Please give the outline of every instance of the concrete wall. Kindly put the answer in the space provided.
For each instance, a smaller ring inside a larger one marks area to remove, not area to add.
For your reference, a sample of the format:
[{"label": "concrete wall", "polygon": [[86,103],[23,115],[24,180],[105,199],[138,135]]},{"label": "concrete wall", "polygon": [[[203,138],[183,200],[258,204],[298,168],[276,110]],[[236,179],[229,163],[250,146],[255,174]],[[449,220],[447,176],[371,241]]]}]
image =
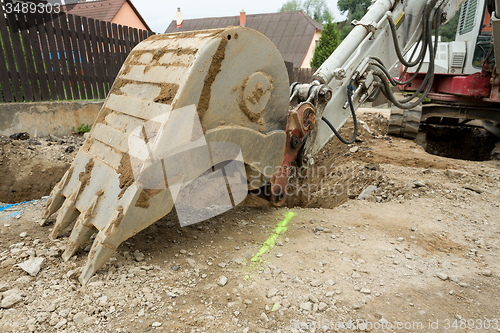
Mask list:
[{"label": "concrete wall", "polygon": [[24,132],[28,132],[31,137],[42,137],[50,134],[58,136],[68,135],[72,133],[72,127],[76,128],[83,124],[93,124],[102,106],[104,101],[59,101],[57,102],[40,102],[18,103],[0,103],[0,134],[8,136],[17,133]]}]

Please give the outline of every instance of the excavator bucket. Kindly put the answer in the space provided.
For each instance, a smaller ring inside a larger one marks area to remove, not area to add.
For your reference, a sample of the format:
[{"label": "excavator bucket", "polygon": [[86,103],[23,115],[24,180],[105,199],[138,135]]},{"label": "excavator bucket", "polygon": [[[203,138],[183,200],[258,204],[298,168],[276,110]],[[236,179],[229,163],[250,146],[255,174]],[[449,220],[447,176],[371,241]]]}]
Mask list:
[{"label": "excavator bucket", "polygon": [[65,175],[52,191],[43,216],[42,225],[58,211],[51,238],[56,239],[63,230],[73,225],[63,257],[66,261],[87,241],[96,233],[87,262],[79,279],[85,285],[93,275],[110,257],[121,243],[167,214],[175,207],[182,226],[195,223],[225,211],[242,201],[248,190],[263,186],[282,163],[285,147],[289,92],[288,77],[284,63],[276,47],[263,35],[253,30],[241,27],[171,34],[155,35],[137,45],[126,59],[85,143]]}]

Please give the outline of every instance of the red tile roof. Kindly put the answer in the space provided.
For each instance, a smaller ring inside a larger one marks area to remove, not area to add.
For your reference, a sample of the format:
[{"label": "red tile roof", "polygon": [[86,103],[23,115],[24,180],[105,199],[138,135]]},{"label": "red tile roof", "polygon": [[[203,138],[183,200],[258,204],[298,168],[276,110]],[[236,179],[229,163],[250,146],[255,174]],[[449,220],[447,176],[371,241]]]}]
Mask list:
[{"label": "red tile roof", "polygon": [[148,31],[152,31],[151,30],[130,0],[101,0],[99,1],[90,1],[71,4],[66,5],[62,6],[62,11],[63,11],[69,14],[81,16],[107,22],[111,22],[126,1],[129,4]]},{"label": "red tile roof", "polygon": [[[315,34],[316,30],[322,30],[323,26],[305,14],[299,11],[293,12],[286,12],[263,14],[246,15],[246,27],[259,31],[270,39],[278,49],[285,61],[293,62],[295,69],[300,67],[306,55]],[[180,27],[176,27],[177,23],[174,19],[164,33],[209,29],[222,28],[230,26],[239,26],[240,22],[240,16],[232,16],[230,17],[221,17],[184,20]]]}]

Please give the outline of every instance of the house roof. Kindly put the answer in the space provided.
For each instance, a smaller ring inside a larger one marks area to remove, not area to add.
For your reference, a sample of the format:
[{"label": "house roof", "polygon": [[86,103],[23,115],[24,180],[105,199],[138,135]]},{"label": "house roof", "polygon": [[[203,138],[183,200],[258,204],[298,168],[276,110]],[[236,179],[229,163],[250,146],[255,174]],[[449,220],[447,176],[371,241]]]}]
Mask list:
[{"label": "house roof", "polygon": [[[278,49],[285,61],[293,62],[295,68],[300,67],[307,53],[316,31],[324,29],[322,25],[300,11],[286,12],[263,14],[246,15],[246,27],[259,31],[271,40]],[[230,26],[239,26],[240,22],[240,16],[231,16],[229,17],[221,17],[194,19],[184,20],[180,27],[177,27],[177,23],[174,19],[164,33],[223,28]]]},{"label": "house roof", "polygon": [[71,4],[66,5],[62,6],[62,11],[63,11],[69,14],[81,16],[107,22],[111,22],[126,1],[129,4],[148,31],[152,31],[151,30],[135,7],[130,0],[101,0],[99,1],[90,1]]}]

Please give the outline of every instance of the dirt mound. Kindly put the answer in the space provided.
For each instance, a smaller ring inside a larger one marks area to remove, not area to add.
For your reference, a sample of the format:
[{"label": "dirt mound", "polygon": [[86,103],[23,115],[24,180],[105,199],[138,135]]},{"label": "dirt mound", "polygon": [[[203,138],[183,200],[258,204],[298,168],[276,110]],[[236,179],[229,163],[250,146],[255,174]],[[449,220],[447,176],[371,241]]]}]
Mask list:
[{"label": "dirt mound", "polygon": [[79,136],[71,136],[60,138],[52,136],[46,138],[42,138],[23,140],[13,140],[3,135],[0,139],[0,173],[2,176],[2,181],[0,181],[0,202],[9,203],[15,203],[40,198],[49,194],[54,185],[59,181],[69,167],[71,162],[83,143],[83,137]]}]

